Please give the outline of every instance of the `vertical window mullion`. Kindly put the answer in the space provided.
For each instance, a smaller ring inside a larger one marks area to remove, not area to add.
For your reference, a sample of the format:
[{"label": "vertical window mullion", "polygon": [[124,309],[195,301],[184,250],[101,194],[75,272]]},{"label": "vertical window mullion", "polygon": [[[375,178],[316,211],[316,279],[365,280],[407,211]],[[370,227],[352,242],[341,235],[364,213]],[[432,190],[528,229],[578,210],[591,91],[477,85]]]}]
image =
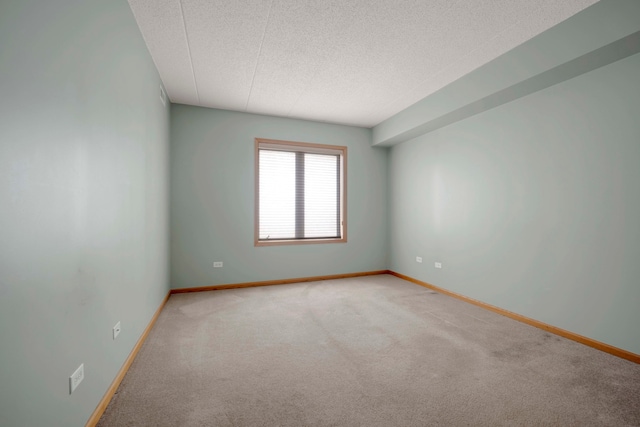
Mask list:
[{"label": "vertical window mullion", "polygon": [[296,222],[295,232],[296,238],[301,239],[305,237],[305,166],[304,157],[305,153],[301,152],[296,152],[296,217],[295,224]]}]

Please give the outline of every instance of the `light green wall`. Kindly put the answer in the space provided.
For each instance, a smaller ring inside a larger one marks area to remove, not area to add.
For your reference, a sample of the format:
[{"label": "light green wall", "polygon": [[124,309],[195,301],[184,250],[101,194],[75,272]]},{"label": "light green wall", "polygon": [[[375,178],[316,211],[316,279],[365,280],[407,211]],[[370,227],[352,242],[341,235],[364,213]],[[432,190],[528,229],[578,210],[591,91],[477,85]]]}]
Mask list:
[{"label": "light green wall", "polygon": [[[171,111],[171,284],[175,288],[358,272],[385,269],[387,265],[387,211],[386,207],[387,165],[387,150],[370,147],[371,130],[367,129],[178,105],[173,105]],[[254,141],[255,137],[348,146],[347,180],[348,242],[341,244],[325,244],[265,247],[254,247]],[[213,268],[213,261],[224,261],[224,268]]]},{"label": "light green wall", "polygon": [[[160,81],[126,0],[61,0],[51,1],[2,0],[0,10],[0,426],[83,426],[88,419],[168,291],[168,167],[169,109],[159,102]],[[85,366],[85,379],[71,396],[68,391],[68,377],[83,362]],[[112,326],[121,320],[123,330],[116,341],[112,341]]]},{"label": "light green wall", "polygon": [[[636,353],[640,353],[640,159],[640,83],[640,55],[636,54],[562,83],[393,147],[390,153],[390,269],[485,302]],[[444,263],[441,270],[433,268],[435,260]],[[423,264],[416,263],[415,256],[423,256]]]}]

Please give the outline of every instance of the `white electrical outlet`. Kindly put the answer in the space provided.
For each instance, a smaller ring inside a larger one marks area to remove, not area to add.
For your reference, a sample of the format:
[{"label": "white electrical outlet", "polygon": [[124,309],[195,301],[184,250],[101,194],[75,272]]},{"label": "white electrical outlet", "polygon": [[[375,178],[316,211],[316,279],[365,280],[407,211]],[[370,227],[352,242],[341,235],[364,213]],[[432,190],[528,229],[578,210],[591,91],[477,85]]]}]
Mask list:
[{"label": "white electrical outlet", "polygon": [[422,263],[423,261],[422,257],[416,256],[416,262],[418,263]]},{"label": "white electrical outlet", "polygon": [[435,262],[435,268],[442,268],[442,263],[440,262]]},{"label": "white electrical outlet", "polygon": [[214,268],[222,268],[223,266],[223,262],[214,262],[213,264]]},{"label": "white electrical outlet", "polygon": [[115,340],[121,331],[121,322],[119,321],[113,328],[113,339]]},{"label": "white electrical outlet", "polygon": [[73,393],[73,392],[83,380],[84,378],[84,364],[81,364],[77,369],[69,378],[69,385],[70,389],[69,394]]}]

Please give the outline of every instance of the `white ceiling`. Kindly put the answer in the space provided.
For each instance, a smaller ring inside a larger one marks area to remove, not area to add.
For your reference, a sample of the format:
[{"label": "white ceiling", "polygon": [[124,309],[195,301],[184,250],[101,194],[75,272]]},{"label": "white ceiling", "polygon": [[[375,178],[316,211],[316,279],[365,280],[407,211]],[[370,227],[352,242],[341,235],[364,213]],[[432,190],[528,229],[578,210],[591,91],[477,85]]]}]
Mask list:
[{"label": "white ceiling", "polygon": [[372,127],[461,77],[596,2],[596,0],[149,0],[128,0],[172,102],[208,107],[368,127]]}]

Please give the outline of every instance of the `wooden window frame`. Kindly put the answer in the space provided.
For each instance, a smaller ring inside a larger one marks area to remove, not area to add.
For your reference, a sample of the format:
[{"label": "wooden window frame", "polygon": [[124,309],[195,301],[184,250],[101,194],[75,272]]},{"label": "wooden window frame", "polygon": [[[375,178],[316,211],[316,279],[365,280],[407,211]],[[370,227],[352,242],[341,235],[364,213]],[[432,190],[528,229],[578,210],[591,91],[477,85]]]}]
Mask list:
[{"label": "wooden window frame", "polygon": [[[254,179],[255,186],[254,191],[254,246],[258,247],[265,246],[299,245],[310,244],[339,243],[347,243],[347,146],[342,146],[321,144],[302,142],[288,141],[259,138],[255,138],[255,145],[254,154],[255,158]],[[299,151],[311,153],[322,154],[325,149],[333,152],[340,151],[342,159],[341,176],[341,238],[333,238],[297,239],[268,241],[259,239],[259,150],[261,144],[267,144],[281,147],[286,151],[287,147],[303,149]]]}]

